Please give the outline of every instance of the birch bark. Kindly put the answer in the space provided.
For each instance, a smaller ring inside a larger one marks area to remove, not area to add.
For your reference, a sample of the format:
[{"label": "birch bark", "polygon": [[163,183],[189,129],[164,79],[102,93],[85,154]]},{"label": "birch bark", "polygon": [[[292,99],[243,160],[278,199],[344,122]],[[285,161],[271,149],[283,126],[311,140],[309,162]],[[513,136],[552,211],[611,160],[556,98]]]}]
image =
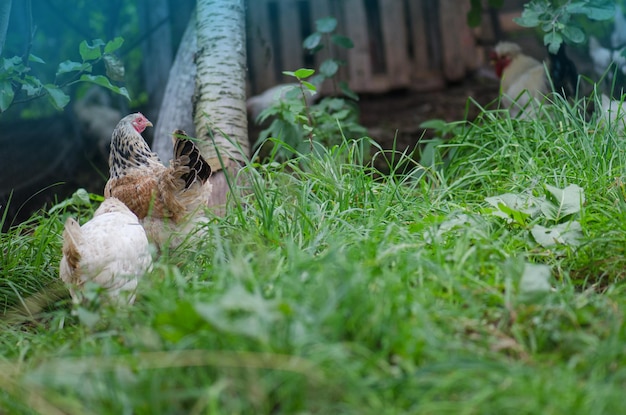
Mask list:
[{"label": "birch bark", "polygon": [[[240,161],[245,160],[249,152],[248,148],[245,81],[246,77],[245,14],[244,0],[198,0],[196,27],[197,31],[196,78],[196,88],[194,98],[194,123],[196,127],[196,136],[200,141],[200,149],[207,160],[216,158],[218,149],[221,156]],[[211,132],[217,144],[212,145]]]},{"label": "birch bark", "polygon": [[[229,189],[225,174],[234,175],[239,169],[239,162],[245,161],[249,154],[246,107],[246,70],[245,15],[244,0],[198,0],[195,17],[190,21],[171,69],[155,132],[154,149],[162,160],[167,161],[172,157],[171,131],[179,127],[199,140],[198,144],[203,155],[209,162],[214,172],[210,179],[213,185],[213,191],[209,204],[216,214],[223,214]],[[217,160],[218,152],[225,164],[224,170]]]}]

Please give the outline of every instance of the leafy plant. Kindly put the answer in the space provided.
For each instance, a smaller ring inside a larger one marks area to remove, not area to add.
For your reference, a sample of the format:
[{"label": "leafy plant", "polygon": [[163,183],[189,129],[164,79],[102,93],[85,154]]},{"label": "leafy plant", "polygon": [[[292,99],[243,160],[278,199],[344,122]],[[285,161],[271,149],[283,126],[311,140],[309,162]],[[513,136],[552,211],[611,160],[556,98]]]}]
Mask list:
[{"label": "leafy plant", "polygon": [[449,139],[454,136],[458,136],[462,135],[466,125],[465,121],[449,122],[439,119],[432,119],[420,123],[420,128],[433,130],[437,136],[431,139],[423,139],[419,141],[415,156],[418,161],[419,167],[413,171],[413,177],[417,178],[421,178],[426,169],[433,169],[440,170],[446,167],[454,156],[456,152],[455,148],[440,147]]},{"label": "leafy plant", "polygon": [[[0,109],[0,113],[6,111],[13,103],[25,102],[46,96],[55,109],[62,109],[70,102],[70,97],[62,89],[81,82],[93,83],[108,89],[130,100],[128,92],[125,88],[114,85],[111,81],[120,81],[124,79],[124,66],[113,53],[122,46],[123,40],[120,36],[106,43],[100,39],[93,40],[91,44],[83,40],[79,45],[79,51],[82,62],[68,61],[60,62],[57,69],[54,82],[46,83],[38,77],[33,74],[31,64],[46,64],[43,60],[32,54],[26,59],[16,56],[9,58],[0,58]],[[92,75],[95,66],[102,61],[106,69],[106,75]]]},{"label": "leafy plant", "polygon": [[[264,110],[259,117],[260,123],[272,118],[270,126],[262,131],[256,145],[261,146],[271,138],[274,145],[272,157],[279,160],[285,160],[297,154],[305,154],[314,150],[316,142],[328,147],[338,144],[345,138],[356,138],[366,135],[366,129],[359,124],[358,108],[354,103],[359,97],[343,82],[335,82],[339,67],[346,63],[331,57],[321,63],[317,72],[313,69],[301,68],[294,71],[283,71],[284,75],[295,78],[300,88],[282,89],[275,104]],[[333,33],[337,25],[336,19],[329,17],[315,21],[317,30],[303,41],[303,47],[312,53],[316,53],[326,47],[330,48],[330,43],[345,48],[350,48],[354,45],[349,38]],[[335,92],[339,89],[345,97],[327,97],[312,105],[313,100],[306,97],[318,93],[320,87],[326,79],[332,80]]]},{"label": "leafy plant", "polygon": [[[534,240],[540,245],[545,248],[560,246],[578,246],[583,235],[581,224],[574,218],[582,209],[585,199],[583,189],[576,185],[570,185],[562,189],[546,184],[544,196],[534,196],[530,194],[518,194],[508,193],[484,199],[493,207],[492,214],[524,228],[530,227],[530,232]],[[544,225],[538,223],[536,219],[543,218]]]},{"label": "leafy plant", "polygon": [[303,47],[311,53],[314,54],[326,48],[328,50],[330,57],[320,63],[318,74],[314,76],[311,80],[313,84],[319,87],[325,79],[333,79],[333,87],[336,94],[338,87],[344,95],[358,102],[358,97],[349,87],[346,81],[335,82],[336,75],[340,67],[347,63],[334,57],[332,45],[347,49],[352,49],[354,45],[351,39],[345,36],[339,34],[333,33],[337,26],[337,20],[332,17],[327,17],[316,20],[315,24],[317,30],[303,40]]},{"label": "leafy plant", "polygon": [[582,0],[578,1],[570,0],[563,1],[555,0],[532,0],[524,5],[522,16],[513,20],[523,27],[537,27],[545,33],[543,37],[544,44],[548,47],[550,53],[556,54],[564,41],[575,44],[582,44],[586,39],[585,32],[576,18],[583,16],[591,20],[598,21],[607,20],[613,17],[615,12],[615,3],[607,0]]},{"label": "leafy plant", "polygon": [[285,75],[295,77],[301,87],[291,89],[282,94],[281,98],[275,105],[271,106],[262,112],[259,117],[260,123],[271,118],[272,122],[269,127],[262,131],[256,145],[261,146],[271,138],[275,146],[272,152],[272,158],[283,160],[290,158],[297,154],[306,154],[313,151],[316,143],[329,147],[338,144],[345,138],[351,139],[361,137],[367,134],[366,129],[359,124],[358,113],[358,107],[344,98],[326,97],[316,104],[310,104],[306,98],[306,94],[317,93],[317,86],[305,79],[313,74],[315,70],[302,68],[292,72],[286,70]]}]

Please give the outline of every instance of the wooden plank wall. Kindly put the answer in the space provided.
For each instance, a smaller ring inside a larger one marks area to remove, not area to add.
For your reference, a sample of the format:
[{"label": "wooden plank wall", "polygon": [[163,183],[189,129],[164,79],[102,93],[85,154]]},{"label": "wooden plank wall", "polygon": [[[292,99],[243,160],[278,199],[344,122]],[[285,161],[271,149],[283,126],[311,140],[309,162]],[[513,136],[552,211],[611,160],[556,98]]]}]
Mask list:
[{"label": "wooden plank wall", "polygon": [[[448,81],[459,81],[482,63],[481,49],[477,48],[473,31],[465,25],[469,2],[456,0],[248,0],[247,12],[249,89],[250,94],[256,94],[278,83],[291,81],[281,71],[305,67],[316,67],[331,54],[336,58],[345,60],[347,64],[340,72],[340,78],[347,81],[353,90],[360,93],[378,93],[400,88],[427,89],[441,88]],[[302,47],[302,40],[315,29],[315,20],[332,15],[338,20],[337,32],[351,38],[356,47],[347,51],[337,48],[323,51],[313,56],[307,55]],[[327,84],[324,92],[330,92]]]}]

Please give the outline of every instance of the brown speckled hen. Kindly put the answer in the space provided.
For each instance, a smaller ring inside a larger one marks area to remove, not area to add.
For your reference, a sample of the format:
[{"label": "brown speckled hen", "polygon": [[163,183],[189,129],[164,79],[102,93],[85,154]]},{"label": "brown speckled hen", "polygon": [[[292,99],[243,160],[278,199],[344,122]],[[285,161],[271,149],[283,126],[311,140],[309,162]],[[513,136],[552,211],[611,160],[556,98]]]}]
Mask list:
[{"label": "brown speckled hen", "polygon": [[[141,135],[145,128],[152,125],[140,112],[125,117],[119,122],[112,135],[110,158],[109,156],[110,177],[105,187],[104,197],[116,197],[126,204],[142,223],[150,240],[160,248],[169,242],[170,246],[175,247],[192,230],[193,226],[203,215],[211,193],[211,185],[209,181],[211,170],[208,164],[201,155],[197,147],[181,129],[173,133],[174,147],[174,157],[167,168],[149,147]],[[177,234],[174,238],[170,239],[173,234]]]}]

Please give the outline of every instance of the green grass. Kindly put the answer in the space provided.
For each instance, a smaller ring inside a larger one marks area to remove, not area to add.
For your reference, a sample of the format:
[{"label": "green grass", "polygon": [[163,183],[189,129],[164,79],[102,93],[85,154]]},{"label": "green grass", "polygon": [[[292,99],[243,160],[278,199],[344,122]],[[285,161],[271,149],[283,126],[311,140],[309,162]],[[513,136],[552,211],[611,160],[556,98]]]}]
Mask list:
[{"label": "green grass", "polygon": [[[417,166],[411,173],[381,176],[364,165],[360,142],[351,142],[286,162],[249,166],[244,172],[249,187],[236,192],[244,207],[233,206],[225,218],[216,218],[205,227],[206,237],[161,257],[142,281],[135,306],[122,309],[104,307],[89,319],[73,311],[67,297],[56,300],[21,324],[5,322],[0,340],[0,405],[6,413],[191,414],[614,414],[626,412],[623,396],[626,379],[625,283],[626,211],[624,177],[626,141],[616,131],[583,121],[568,105],[560,104],[542,121],[516,121],[488,111],[473,123],[458,123],[450,139],[435,149],[437,163],[425,167],[405,158],[399,164]],[[26,224],[1,236],[0,290],[6,311],[56,280],[63,222],[70,213],[86,219],[94,209],[69,203],[53,212],[36,215]],[[574,213],[554,220],[542,213],[507,221],[484,199],[508,193],[544,197],[547,184],[562,189],[574,184],[584,189],[585,203]],[[543,247],[530,235],[534,225],[553,226],[579,222],[583,233],[577,243]],[[532,290],[536,269],[549,269],[548,287]]]}]

